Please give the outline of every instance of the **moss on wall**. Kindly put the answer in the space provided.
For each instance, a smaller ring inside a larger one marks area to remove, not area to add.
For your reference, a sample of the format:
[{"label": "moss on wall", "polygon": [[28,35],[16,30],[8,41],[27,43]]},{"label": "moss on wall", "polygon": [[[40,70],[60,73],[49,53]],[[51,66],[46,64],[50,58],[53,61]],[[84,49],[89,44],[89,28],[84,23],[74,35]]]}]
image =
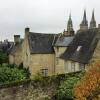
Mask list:
[{"label": "moss on wall", "polygon": [[29,80],[31,79],[22,81],[18,82],[20,81],[17,81],[12,83],[6,84],[0,86],[0,100],[57,100],[56,97],[57,90],[60,85],[60,84],[64,79],[65,81],[65,78],[70,76],[71,78],[74,75],[79,73],[78,71],[77,73],[73,73],[67,74],[67,77],[66,74],[57,75],[55,76],[43,77],[38,79],[38,78],[34,80]]}]

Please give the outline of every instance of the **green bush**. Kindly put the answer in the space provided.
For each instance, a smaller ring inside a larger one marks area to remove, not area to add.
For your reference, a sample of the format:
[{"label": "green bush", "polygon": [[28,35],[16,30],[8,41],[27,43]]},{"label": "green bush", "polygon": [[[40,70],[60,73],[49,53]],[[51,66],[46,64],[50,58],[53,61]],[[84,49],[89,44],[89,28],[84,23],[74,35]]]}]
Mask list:
[{"label": "green bush", "polygon": [[18,69],[18,67],[13,67],[15,66],[11,67],[9,65],[9,67],[5,65],[0,65],[0,84],[9,83],[9,82],[18,81],[24,80],[29,78],[28,75],[28,73],[23,69]]},{"label": "green bush", "polygon": [[26,73],[26,77],[29,78],[30,76],[29,68],[24,68],[22,63],[18,66],[14,64],[8,64],[7,67],[12,68],[16,68],[20,70],[21,70],[25,71],[23,72]]},{"label": "green bush", "polygon": [[1,66],[3,63],[7,63],[8,61],[8,57],[6,53],[1,50],[0,51],[0,62]]},{"label": "green bush", "polygon": [[78,73],[74,74],[76,73],[66,74],[65,80],[63,81],[61,81],[59,88],[58,86],[57,95],[57,100],[63,100],[72,99],[73,97],[73,91],[74,85],[78,82],[76,81],[80,80],[84,73],[85,72],[80,72],[82,73]]}]

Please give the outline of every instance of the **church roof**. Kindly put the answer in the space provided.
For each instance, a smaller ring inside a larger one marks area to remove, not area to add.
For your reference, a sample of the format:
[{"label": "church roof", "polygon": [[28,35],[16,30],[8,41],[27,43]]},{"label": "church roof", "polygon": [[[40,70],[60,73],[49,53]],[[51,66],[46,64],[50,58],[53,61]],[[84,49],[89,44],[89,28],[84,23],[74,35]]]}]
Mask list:
[{"label": "church roof", "polygon": [[73,40],[70,44],[68,49],[66,49],[66,51],[62,54],[60,58],[64,59],[65,60],[70,60],[86,64],[90,62],[89,61],[92,57],[93,54],[98,42],[98,39],[96,38],[98,31],[98,29],[87,29],[89,30],[79,31],[78,31]]},{"label": "church roof", "polygon": [[45,54],[49,54],[54,53],[54,51],[52,43],[56,41],[54,41],[54,36],[57,34],[47,34],[41,33],[29,32],[29,37],[28,37],[30,52],[32,53],[36,53],[41,54],[41,53]]},{"label": "church roof", "polygon": [[71,37],[62,37],[58,38],[58,39],[55,44],[54,46],[59,46],[64,47],[69,46],[70,42],[73,40],[74,36],[69,36]]}]

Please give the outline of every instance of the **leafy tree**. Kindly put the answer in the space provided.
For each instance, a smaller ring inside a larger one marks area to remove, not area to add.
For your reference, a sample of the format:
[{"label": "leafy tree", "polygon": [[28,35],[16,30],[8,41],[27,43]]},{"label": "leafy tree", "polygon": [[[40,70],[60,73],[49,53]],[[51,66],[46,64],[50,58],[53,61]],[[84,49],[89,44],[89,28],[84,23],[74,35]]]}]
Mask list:
[{"label": "leafy tree", "polygon": [[90,68],[86,73],[84,77],[82,78],[80,82],[79,81],[75,87],[74,91],[74,95],[76,100],[85,100],[85,99],[90,97],[94,95],[95,93],[95,91],[99,90],[100,93],[100,61],[96,61],[95,63],[91,64]]}]

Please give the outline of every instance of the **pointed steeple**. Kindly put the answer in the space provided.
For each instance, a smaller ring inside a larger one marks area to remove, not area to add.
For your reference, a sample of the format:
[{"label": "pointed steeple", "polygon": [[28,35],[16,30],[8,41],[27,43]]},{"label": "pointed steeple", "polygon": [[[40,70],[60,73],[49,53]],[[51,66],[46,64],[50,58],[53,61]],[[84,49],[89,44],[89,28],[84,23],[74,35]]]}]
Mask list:
[{"label": "pointed steeple", "polygon": [[88,22],[86,16],[86,10],[84,8],[84,12],[83,19],[80,25],[80,29],[88,29]]},{"label": "pointed steeple", "polygon": [[93,8],[92,15],[92,16],[90,24],[90,28],[93,29],[91,28],[96,28],[96,23],[94,14],[94,10]]},{"label": "pointed steeple", "polygon": [[70,13],[67,25],[67,31],[64,30],[63,34],[65,35],[63,36],[73,36],[74,34],[73,25],[71,17],[71,13]]},{"label": "pointed steeple", "polygon": [[67,25],[67,31],[73,31],[73,25],[71,17],[71,13],[70,12],[69,19]]}]

